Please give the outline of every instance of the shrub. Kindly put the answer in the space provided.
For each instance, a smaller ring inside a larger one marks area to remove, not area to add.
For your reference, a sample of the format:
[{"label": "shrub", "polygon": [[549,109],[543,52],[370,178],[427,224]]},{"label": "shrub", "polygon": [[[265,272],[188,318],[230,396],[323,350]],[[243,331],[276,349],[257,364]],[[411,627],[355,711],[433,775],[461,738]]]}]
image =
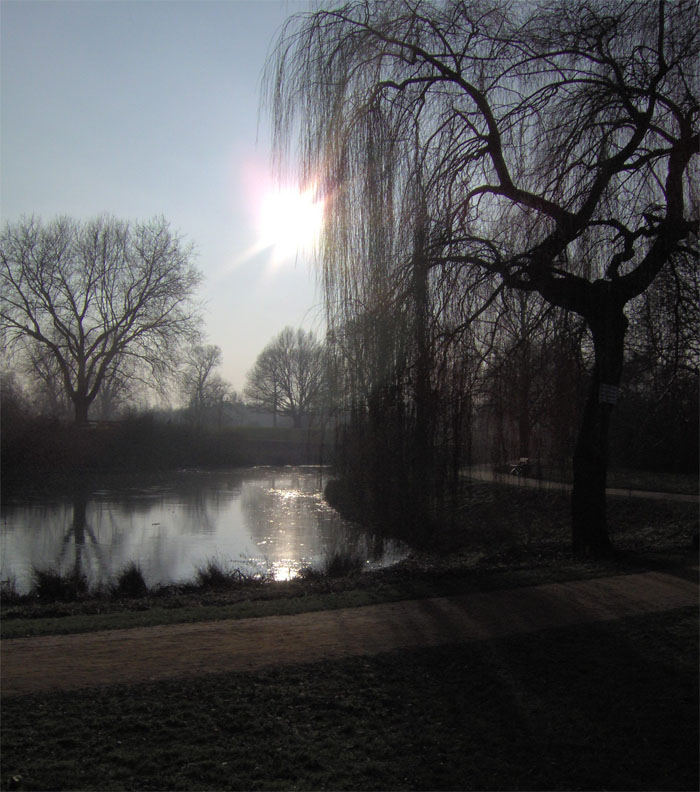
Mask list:
[{"label": "shrub", "polygon": [[196,578],[197,585],[203,588],[208,588],[219,589],[231,587],[233,582],[231,571],[224,569],[220,562],[215,559],[209,559],[205,564],[197,569]]},{"label": "shrub", "polygon": [[308,566],[302,567],[297,574],[298,579],[309,582],[317,582],[324,579],[345,577],[359,573],[364,569],[365,563],[364,557],[350,550],[337,550],[328,553],[320,567]]},{"label": "shrub", "polygon": [[209,559],[204,566],[198,567],[196,575],[196,585],[201,588],[218,589],[227,589],[249,585],[256,585],[267,582],[272,579],[270,574],[266,572],[246,572],[238,568],[231,569],[223,566],[221,562],[216,559]]},{"label": "shrub", "polygon": [[304,581],[317,581],[321,580],[324,576],[322,571],[311,566],[306,566],[299,569],[297,574],[297,578]]},{"label": "shrub", "polygon": [[88,592],[88,584],[86,576],[75,569],[67,575],[62,575],[58,570],[51,568],[40,569],[34,567],[33,572],[34,583],[33,592],[41,599],[56,601],[63,601],[76,599]]},{"label": "shrub", "polygon": [[114,597],[145,597],[148,593],[148,588],[141,569],[137,563],[133,562],[120,572],[111,588],[111,592]]},{"label": "shrub", "polygon": [[326,558],[323,567],[323,574],[328,577],[333,578],[343,577],[359,573],[363,570],[365,563],[363,557],[350,551],[335,551]]},{"label": "shrub", "polygon": [[25,598],[17,589],[15,577],[11,577],[0,581],[0,599],[4,605],[15,605],[21,603]]}]

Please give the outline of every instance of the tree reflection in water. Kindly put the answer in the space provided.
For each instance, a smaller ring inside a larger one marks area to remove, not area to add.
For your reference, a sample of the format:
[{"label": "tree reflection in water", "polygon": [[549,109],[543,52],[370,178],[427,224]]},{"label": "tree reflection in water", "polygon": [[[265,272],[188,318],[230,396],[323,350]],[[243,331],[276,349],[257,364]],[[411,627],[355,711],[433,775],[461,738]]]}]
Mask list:
[{"label": "tree reflection in water", "polygon": [[29,591],[32,568],[57,568],[63,574],[84,574],[91,585],[106,585],[133,562],[141,567],[148,586],[193,580],[198,568],[215,558],[223,567],[271,571],[277,579],[293,577],[304,566],[322,567],[330,555],[361,556],[363,565],[380,566],[398,560],[408,552],[404,546],[367,534],[360,527],[341,518],[322,498],[323,480],[318,471],[308,468],[254,468],[224,471],[179,471],[151,480],[120,481],[118,486],[106,481],[101,488],[78,487],[69,497],[14,496],[2,502],[0,577],[14,579],[19,590]]},{"label": "tree reflection in water", "polygon": [[[89,498],[88,493],[84,491],[79,491],[73,494],[73,514],[71,523],[63,537],[59,556],[56,565],[57,569],[62,572],[65,568],[66,560],[71,543],[73,544],[73,557],[72,568],[68,573],[77,579],[84,576],[89,580],[93,579],[92,568],[96,567],[96,577],[100,580],[105,580],[109,577],[108,567],[101,547],[92,528],[87,522],[87,506]],[[86,560],[88,567],[87,572],[85,568]]]}]

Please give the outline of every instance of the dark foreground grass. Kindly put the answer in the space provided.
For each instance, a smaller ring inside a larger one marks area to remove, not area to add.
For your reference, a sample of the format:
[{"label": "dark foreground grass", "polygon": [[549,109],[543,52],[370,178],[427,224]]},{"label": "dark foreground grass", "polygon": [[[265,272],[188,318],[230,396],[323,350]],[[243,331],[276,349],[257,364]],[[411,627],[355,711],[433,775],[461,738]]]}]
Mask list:
[{"label": "dark foreground grass", "polygon": [[28,696],[4,701],[2,724],[2,789],[244,790],[249,789],[598,789],[678,790],[698,788],[698,665],[697,608],[685,608],[671,612],[464,645],[396,653],[245,674],[210,675],[196,680],[88,690],[76,693]]}]

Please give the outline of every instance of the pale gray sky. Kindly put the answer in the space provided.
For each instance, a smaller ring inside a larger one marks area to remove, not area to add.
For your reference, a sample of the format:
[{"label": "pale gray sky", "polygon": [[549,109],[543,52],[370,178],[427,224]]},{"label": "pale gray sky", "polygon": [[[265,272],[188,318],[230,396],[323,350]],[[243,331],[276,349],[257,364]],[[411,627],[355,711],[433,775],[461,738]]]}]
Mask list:
[{"label": "pale gray sky", "polygon": [[209,341],[223,348],[223,375],[240,391],[246,374],[264,345],[287,324],[320,330],[323,321],[313,273],[306,260],[274,262],[269,249],[250,254],[258,239],[259,200],[268,183],[269,155],[265,118],[258,130],[260,76],[268,50],[285,18],[309,5],[303,0],[94,0],[74,1],[3,0],[1,4],[1,208],[3,222],[34,214],[47,220],[61,213],[85,219],[105,212],[126,219],[142,219],[162,214],[198,249],[197,264],[205,274],[206,326]]}]

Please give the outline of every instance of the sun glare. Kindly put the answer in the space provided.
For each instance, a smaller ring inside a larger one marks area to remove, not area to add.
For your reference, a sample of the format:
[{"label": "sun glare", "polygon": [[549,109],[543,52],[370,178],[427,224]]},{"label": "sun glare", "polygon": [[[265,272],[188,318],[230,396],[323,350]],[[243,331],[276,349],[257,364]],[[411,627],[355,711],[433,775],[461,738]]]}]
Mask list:
[{"label": "sun glare", "polygon": [[317,241],[323,221],[323,201],[318,198],[316,189],[312,187],[305,190],[290,188],[281,188],[273,190],[264,195],[261,201],[258,232],[262,247],[273,247],[273,261],[278,264],[286,260],[293,259],[296,255],[311,251]]}]

